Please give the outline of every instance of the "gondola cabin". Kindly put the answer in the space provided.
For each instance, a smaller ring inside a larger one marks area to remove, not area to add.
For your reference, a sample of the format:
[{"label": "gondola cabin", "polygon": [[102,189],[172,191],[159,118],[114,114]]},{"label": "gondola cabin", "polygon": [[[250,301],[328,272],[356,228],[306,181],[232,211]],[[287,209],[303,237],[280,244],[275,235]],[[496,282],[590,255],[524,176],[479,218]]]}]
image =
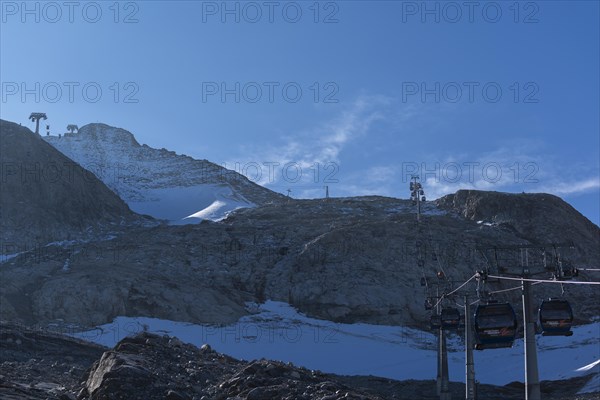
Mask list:
[{"label": "gondola cabin", "polygon": [[449,330],[454,330],[459,328],[461,319],[460,312],[456,308],[444,307],[441,312],[440,321],[442,329]]},{"label": "gondola cabin", "polygon": [[513,307],[508,303],[489,303],[479,305],[476,310],[473,323],[474,327],[475,344],[474,348],[479,350],[511,347],[516,336],[517,326],[516,316]]},{"label": "gondola cabin", "polygon": [[441,321],[440,316],[441,315],[433,314],[430,319],[430,327],[433,331],[434,330],[440,329],[441,325]]},{"label": "gondola cabin", "polygon": [[552,298],[542,301],[539,310],[539,320],[544,336],[571,336],[573,333],[571,329],[573,322],[573,312],[571,307],[567,300]]}]

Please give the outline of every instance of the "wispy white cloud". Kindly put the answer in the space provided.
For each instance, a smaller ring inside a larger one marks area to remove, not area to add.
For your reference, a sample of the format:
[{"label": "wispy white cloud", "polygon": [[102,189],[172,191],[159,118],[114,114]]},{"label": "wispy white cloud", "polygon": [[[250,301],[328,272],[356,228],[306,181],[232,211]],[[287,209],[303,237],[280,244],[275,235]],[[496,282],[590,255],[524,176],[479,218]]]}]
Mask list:
[{"label": "wispy white cloud", "polygon": [[[290,139],[293,151],[287,153],[292,157],[297,157],[306,163],[339,161],[339,154],[347,143],[365,134],[374,122],[384,119],[384,113],[379,109],[388,105],[391,99],[381,96],[363,96],[354,101],[351,107],[336,118],[311,132],[305,133],[304,137]],[[314,139],[308,143],[303,139]],[[274,149],[278,153],[279,149]]]},{"label": "wispy white cloud", "polygon": [[[262,174],[254,180],[258,183],[279,191],[292,188],[294,197],[312,198],[324,196],[326,185],[330,185],[330,191],[333,196],[348,196],[377,195],[409,198],[408,184],[412,172],[421,176],[428,199],[435,199],[462,189],[515,192],[544,192],[568,197],[600,190],[600,179],[598,171],[583,163],[564,165],[564,161],[553,155],[544,141],[525,138],[515,140],[509,134],[510,141],[489,151],[475,153],[470,148],[457,152],[453,150],[428,149],[421,155],[409,153],[414,161],[388,164],[388,159],[376,159],[361,168],[355,166],[344,166],[344,177],[337,184],[328,183],[326,176],[332,177],[334,183],[339,174],[341,155],[347,147],[373,134],[374,126],[377,122],[384,122],[393,128],[395,134],[402,133],[409,137],[415,134],[415,121],[422,121],[425,114],[428,121],[437,117],[411,105],[399,106],[393,98],[381,96],[360,96],[346,109],[329,121],[303,132],[292,132],[273,145],[248,149],[244,152],[253,155],[251,161],[262,167]],[[269,173],[269,162],[275,168],[276,174]],[[295,180],[301,169],[301,179]]]},{"label": "wispy white cloud", "polygon": [[545,192],[551,193],[560,196],[566,196],[577,195],[591,192],[600,190],[600,177],[596,177],[594,178],[590,178],[578,181],[562,182],[556,182],[551,184],[547,186],[541,186],[540,191]]},{"label": "wispy white cloud", "polygon": [[[384,109],[389,106],[391,99],[383,96],[360,96],[349,107],[331,120],[320,125],[311,130],[300,132],[294,132],[280,139],[277,144],[269,146],[250,149],[245,149],[245,153],[252,154],[252,159],[226,163],[230,166],[251,162],[262,166],[263,172],[256,182],[262,185],[268,186],[289,185],[296,188],[299,196],[306,197],[313,195],[320,197],[325,193],[320,186],[328,183],[324,176],[330,176],[334,181],[340,162],[340,154],[348,144],[364,136],[375,122],[386,119]],[[268,174],[269,163],[276,173]],[[301,178],[296,182],[299,170]]]}]

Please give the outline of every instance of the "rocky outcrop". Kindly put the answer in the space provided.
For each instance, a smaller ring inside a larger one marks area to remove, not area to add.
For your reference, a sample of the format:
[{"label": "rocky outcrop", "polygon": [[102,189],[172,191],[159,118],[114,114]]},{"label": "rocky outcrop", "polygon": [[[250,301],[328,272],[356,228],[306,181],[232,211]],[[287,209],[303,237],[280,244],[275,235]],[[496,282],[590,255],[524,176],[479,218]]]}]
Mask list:
[{"label": "rocky outcrop", "polygon": [[271,399],[314,399],[318,398],[341,399],[376,399],[380,397],[366,395],[335,381],[330,380],[323,374],[286,364],[265,360],[242,362],[215,352],[206,345],[199,349],[192,345],[182,343],[178,339],[142,333],[134,337],[124,339],[112,350],[105,353],[99,361],[95,363],[91,369],[84,387],[77,398],[82,399],[96,400],[126,397],[131,400],[188,399],[219,399],[234,398],[254,400]]},{"label": "rocky outcrop", "polygon": [[456,213],[469,220],[491,223],[513,230],[518,235],[534,243],[563,243],[572,242],[580,252],[598,260],[600,256],[600,229],[566,202],[556,196],[543,193],[529,193],[517,194],[468,190],[459,190],[454,194],[446,195],[435,202],[439,207]]}]

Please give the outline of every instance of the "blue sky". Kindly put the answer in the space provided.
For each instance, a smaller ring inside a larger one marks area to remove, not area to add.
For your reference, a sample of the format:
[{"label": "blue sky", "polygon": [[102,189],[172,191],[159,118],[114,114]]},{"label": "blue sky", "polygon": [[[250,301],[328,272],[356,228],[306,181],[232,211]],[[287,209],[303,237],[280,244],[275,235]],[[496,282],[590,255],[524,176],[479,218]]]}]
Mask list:
[{"label": "blue sky", "polygon": [[0,72],[2,85],[1,118],[33,126],[26,119],[31,111],[47,112],[52,134],[63,133],[67,124],[105,123],[131,130],[139,142],[223,164],[280,193],[291,189],[293,197],[323,197],[327,185],[332,196],[377,194],[409,198],[407,179],[411,173],[421,173],[429,199],[464,188],[517,192],[548,192],[561,196],[596,224],[600,223],[600,29],[600,10],[598,1],[474,2],[349,1],[327,2],[212,2],[190,1],[98,2],[26,2],[1,1]]}]

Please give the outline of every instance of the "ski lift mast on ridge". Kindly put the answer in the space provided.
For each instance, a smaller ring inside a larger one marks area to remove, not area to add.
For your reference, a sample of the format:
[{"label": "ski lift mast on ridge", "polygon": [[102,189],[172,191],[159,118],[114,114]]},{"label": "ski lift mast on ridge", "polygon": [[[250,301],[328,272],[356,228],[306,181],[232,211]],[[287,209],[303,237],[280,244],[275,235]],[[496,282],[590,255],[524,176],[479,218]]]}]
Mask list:
[{"label": "ski lift mast on ridge", "polygon": [[45,113],[36,112],[32,112],[29,117],[29,118],[31,121],[36,123],[35,133],[39,135],[39,123],[40,119],[47,120],[47,117]]}]

